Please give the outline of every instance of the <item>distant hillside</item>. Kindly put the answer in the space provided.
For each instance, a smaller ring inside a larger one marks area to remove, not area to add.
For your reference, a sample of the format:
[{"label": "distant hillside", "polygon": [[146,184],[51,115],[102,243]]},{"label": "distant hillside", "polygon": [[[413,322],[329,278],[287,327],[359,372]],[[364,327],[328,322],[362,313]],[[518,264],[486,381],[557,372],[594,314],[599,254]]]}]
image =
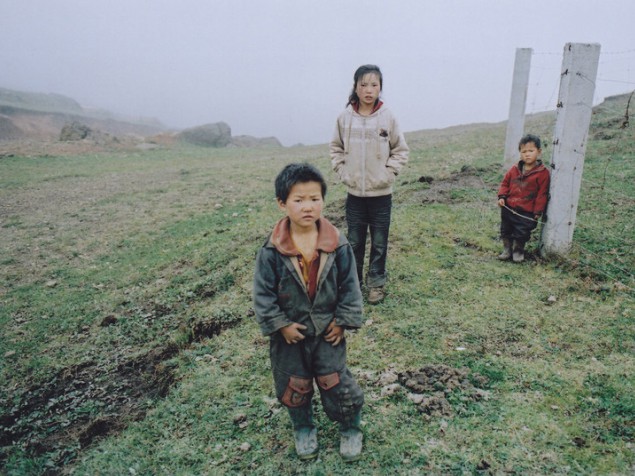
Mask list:
[{"label": "distant hillside", "polygon": [[66,124],[73,121],[82,123],[92,129],[117,136],[130,135],[138,135],[143,136],[155,134],[165,131],[166,127],[157,120],[153,119],[147,119],[135,120],[118,117],[108,111],[85,109],[74,99],[58,94],[33,93],[0,88],[0,140],[32,139],[43,140],[57,140],[61,130]]},{"label": "distant hillside", "polygon": [[47,112],[62,113],[84,115],[84,111],[78,102],[73,99],[57,94],[50,94],[16,91],[4,88],[0,88],[0,106],[6,106],[14,108],[42,112]]},{"label": "distant hillside", "polygon": [[197,145],[221,147],[283,147],[276,137],[259,138],[244,135],[232,138],[230,126],[225,124],[223,135],[217,132],[220,123],[203,125],[174,133],[154,118],[127,118],[118,116],[106,110],[84,108],[74,99],[58,94],[36,93],[12,90],[0,87],[0,141],[9,141],[32,140],[48,142],[58,141],[63,128],[72,123],[87,127],[98,136],[103,133],[120,138],[126,136],[139,136],[147,139],[153,143],[167,146],[181,140]]}]

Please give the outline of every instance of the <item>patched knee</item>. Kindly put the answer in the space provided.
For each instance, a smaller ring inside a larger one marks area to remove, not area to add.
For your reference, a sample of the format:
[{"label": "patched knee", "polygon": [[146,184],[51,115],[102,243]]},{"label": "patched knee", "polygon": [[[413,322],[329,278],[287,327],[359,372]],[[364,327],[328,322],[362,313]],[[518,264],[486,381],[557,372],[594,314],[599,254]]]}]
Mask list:
[{"label": "patched knee", "polygon": [[326,375],[318,376],[316,380],[320,388],[327,391],[337,386],[340,382],[339,372],[334,372]]},{"label": "patched knee", "polygon": [[310,402],[313,392],[313,379],[291,376],[286,389],[281,399],[282,404],[288,407],[293,408],[302,406]]}]

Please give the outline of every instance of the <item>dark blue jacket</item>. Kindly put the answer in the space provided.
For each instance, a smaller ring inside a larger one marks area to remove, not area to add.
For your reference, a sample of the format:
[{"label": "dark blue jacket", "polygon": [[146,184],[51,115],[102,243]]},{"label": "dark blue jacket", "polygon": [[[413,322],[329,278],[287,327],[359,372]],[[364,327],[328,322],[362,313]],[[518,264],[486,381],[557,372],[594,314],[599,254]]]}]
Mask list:
[{"label": "dark blue jacket", "polygon": [[[270,237],[257,253],[253,292],[253,300],[256,318],[263,335],[269,335],[294,322],[308,326],[305,335],[318,336],[323,334],[330,322],[335,319],[337,324],[345,328],[359,328],[362,324],[362,297],[352,249],[345,236],[336,231],[339,236],[335,248],[329,252],[320,251],[320,268],[315,299],[311,302],[295,256],[284,256],[276,247]],[[335,228],[326,219],[320,218],[321,226]]]}]

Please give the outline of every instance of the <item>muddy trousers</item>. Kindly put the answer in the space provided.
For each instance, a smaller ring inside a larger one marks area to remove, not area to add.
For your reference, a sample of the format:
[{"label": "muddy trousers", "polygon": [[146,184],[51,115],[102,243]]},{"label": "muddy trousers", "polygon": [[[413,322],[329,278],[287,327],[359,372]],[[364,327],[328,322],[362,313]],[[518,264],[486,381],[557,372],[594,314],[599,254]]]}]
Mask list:
[{"label": "muddy trousers", "polygon": [[346,343],[345,339],[335,347],[324,340],[323,336],[315,337],[309,336],[297,344],[287,344],[278,331],[270,337],[270,355],[277,398],[288,408],[291,419],[296,430],[303,426],[313,426],[311,403],[315,387],[319,390],[324,411],[330,419],[339,423],[342,430],[359,426],[360,414],[364,399],[363,393],[346,366]]},{"label": "muddy trousers", "polygon": [[532,213],[519,210],[510,211],[506,208],[501,208],[501,218],[500,235],[503,240],[507,240],[514,241],[523,246],[530,239],[531,233],[537,226],[537,222],[533,219],[534,215]]}]

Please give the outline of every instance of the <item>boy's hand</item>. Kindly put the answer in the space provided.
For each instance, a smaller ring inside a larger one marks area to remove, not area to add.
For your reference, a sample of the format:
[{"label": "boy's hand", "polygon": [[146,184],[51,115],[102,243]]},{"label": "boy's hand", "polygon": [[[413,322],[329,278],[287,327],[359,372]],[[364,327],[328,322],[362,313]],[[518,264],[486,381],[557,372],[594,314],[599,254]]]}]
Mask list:
[{"label": "boy's hand", "polygon": [[332,320],[328,326],[324,337],[326,341],[330,343],[334,346],[337,346],[342,340],[344,336],[344,328],[336,324],[335,320]]},{"label": "boy's hand", "polygon": [[500,198],[498,201],[499,208],[500,207],[504,207],[505,205],[505,200],[504,198]]},{"label": "boy's hand", "polygon": [[287,344],[295,344],[305,339],[305,336],[299,331],[308,329],[304,324],[293,323],[280,329],[280,331]]}]

